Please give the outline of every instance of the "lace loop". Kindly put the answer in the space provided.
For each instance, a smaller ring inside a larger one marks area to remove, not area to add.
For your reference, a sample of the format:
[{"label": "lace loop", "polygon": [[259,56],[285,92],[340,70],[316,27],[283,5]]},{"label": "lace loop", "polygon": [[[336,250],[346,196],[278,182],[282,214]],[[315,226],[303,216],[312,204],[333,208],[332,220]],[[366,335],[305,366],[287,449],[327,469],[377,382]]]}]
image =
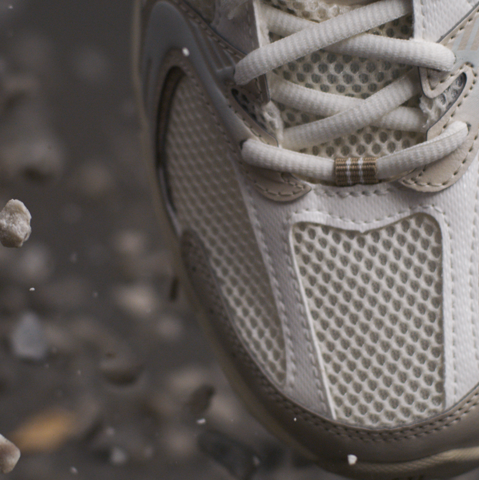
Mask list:
[{"label": "lace loop", "polygon": [[371,29],[402,17],[412,12],[411,0],[383,0],[382,2],[374,3],[323,22],[318,24],[309,23],[310,28],[306,28],[278,41],[264,46],[250,53],[236,65],[235,80],[239,85],[245,85],[255,78],[290,62]]},{"label": "lace loop", "polygon": [[[236,66],[235,81],[242,85],[263,74],[268,74],[272,99],[294,109],[325,117],[319,120],[287,128],[279,133],[280,147],[271,146],[254,139],[247,140],[242,147],[243,161],[260,167],[302,175],[329,182],[335,181],[335,171],[341,172],[341,185],[352,171],[352,179],[367,183],[372,179],[385,180],[394,178],[444,158],[459,148],[468,137],[468,126],[462,122],[451,123],[438,137],[406,149],[374,159],[374,175],[368,173],[365,179],[363,168],[365,164],[371,170],[372,160],[359,157],[340,159],[340,169],[336,160],[297,152],[351,134],[371,125],[393,130],[417,132],[426,132],[428,119],[418,108],[404,107],[405,103],[422,92],[417,69],[413,68],[402,77],[365,99],[352,98],[304,87],[280,78],[273,70],[321,49],[340,53],[385,60],[450,72],[455,63],[455,54],[443,46],[431,42],[394,39],[364,32],[410,14],[412,10],[412,0],[380,0],[374,3],[354,9],[320,23],[302,19],[265,5],[261,8],[270,32],[285,37],[275,42],[263,46],[245,56]],[[242,0],[230,0],[232,5]]]}]

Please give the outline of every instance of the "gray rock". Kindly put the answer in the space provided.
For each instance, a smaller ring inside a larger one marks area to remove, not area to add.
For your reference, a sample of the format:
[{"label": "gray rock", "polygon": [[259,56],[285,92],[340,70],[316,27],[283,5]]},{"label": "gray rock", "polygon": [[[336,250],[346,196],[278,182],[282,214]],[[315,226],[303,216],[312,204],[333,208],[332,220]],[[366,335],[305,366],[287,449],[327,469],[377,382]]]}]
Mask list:
[{"label": "gray rock", "polygon": [[34,361],[43,361],[47,356],[49,347],[43,326],[40,320],[34,312],[28,312],[23,314],[16,326],[11,336],[11,345],[14,355],[21,360]]},{"label": "gray rock", "polygon": [[0,436],[0,471],[5,474],[9,473],[13,470],[17,463],[21,455],[20,450],[11,442],[1,435]]},{"label": "gray rock", "polygon": [[30,237],[31,231],[30,220],[31,222],[31,214],[22,202],[18,200],[10,200],[0,213],[0,240],[3,246],[11,248],[18,248],[22,246],[26,240]]}]

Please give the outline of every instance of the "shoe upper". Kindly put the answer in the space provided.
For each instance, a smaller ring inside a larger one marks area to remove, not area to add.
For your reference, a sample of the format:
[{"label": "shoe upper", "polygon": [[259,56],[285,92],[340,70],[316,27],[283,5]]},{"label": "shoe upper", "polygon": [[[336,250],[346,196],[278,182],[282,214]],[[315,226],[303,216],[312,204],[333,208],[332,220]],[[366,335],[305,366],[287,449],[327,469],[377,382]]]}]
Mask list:
[{"label": "shoe upper", "polygon": [[[289,0],[217,1],[148,0],[138,3],[138,78],[151,149],[155,152],[158,183],[184,262],[224,354],[238,380],[268,426],[332,470],[363,478],[388,478],[464,470],[479,463],[474,424],[479,373],[479,247],[477,239],[479,166],[477,160],[479,89],[475,82],[479,65],[479,7],[471,0],[402,0],[356,1]],[[457,458],[443,452],[467,448],[470,455],[459,466]],[[337,41],[342,17],[353,36]],[[358,466],[347,465],[348,454],[358,455]],[[357,34],[359,24],[374,26]],[[326,47],[314,49],[322,41]]]}]

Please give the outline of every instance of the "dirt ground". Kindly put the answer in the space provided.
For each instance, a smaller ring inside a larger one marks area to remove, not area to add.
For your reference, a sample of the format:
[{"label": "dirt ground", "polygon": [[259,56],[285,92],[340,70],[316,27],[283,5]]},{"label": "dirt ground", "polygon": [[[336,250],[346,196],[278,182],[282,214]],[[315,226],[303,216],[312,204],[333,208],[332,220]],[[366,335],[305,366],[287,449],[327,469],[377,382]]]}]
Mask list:
[{"label": "dirt ground", "polygon": [[[128,480],[219,479],[331,480],[335,478],[292,453],[248,415],[227,384],[180,290],[179,298],[172,302],[172,276],[169,253],[164,247],[161,227],[155,218],[138,141],[138,130],[130,78],[130,29],[132,4],[130,0],[0,0],[1,73],[7,85],[23,85],[22,91],[0,105],[0,207],[11,197],[23,200],[32,213],[33,236],[21,250],[0,249],[0,431],[22,449],[22,459],[9,477],[16,480],[53,480],[76,479]],[[479,472],[460,479],[479,479]]]}]

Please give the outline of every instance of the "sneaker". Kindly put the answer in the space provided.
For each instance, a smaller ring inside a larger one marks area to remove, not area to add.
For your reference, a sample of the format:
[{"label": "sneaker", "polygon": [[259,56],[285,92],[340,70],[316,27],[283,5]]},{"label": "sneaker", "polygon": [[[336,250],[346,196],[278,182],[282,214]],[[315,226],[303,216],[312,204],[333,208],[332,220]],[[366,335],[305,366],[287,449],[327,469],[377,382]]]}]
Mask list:
[{"label": "sneaker", "polygon": [[479,164],[477,160],[479,120],[479,8],[476,0],[197,0],[137,0],[135,27],[135,71],[151,173],[180,274],[195,303],[204,327],[234,388],[259,420],[276,435],[327,470],[358,479],[432,478],[456,475],[479,466]]}]

